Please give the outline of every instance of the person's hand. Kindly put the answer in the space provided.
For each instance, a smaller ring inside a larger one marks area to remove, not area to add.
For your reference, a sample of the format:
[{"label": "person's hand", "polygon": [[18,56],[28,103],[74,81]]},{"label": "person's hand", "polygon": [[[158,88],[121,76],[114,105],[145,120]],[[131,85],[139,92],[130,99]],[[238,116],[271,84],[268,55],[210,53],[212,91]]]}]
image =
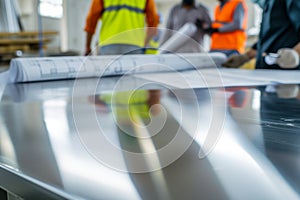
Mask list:
[{"label": "person's hand", "polygon": [[85,51],[84,55],[87,56],[91,54],[91,49],[87,47]]},{"label": "person's hand", "polygon": [[290,69],[295,68],[299,65],[299,54],[295,50],[288,48],[283,48],[278,50],[277,55],[278,55],[277,64],[282,68]]},{"label": "person's hand", "polygon": [[204,29],[205,33],[209,34],[210,35],[215,34],[213,33],[219,32],[219,29],[218,28],[214,28],[210,27],[206,29]]},{"label": "person's hand", "polygon": [[249,57],[245,54],[241,54],[243,55],[233,55],[228,58],[226,62],[222,64],[223,67],[230,68],[237,68],[241,66],[250,60]]},{"label": "person's hand", "polygon": [[196,19],[195,24],[199,29],[203,29],[203,27],[204,21],[200,19]]}]

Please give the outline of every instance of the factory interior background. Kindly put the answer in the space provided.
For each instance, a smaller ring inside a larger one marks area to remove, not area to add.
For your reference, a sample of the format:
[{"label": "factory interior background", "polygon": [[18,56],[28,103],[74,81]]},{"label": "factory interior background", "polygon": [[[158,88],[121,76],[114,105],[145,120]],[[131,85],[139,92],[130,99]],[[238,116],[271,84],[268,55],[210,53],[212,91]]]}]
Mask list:
[{"label": "factory interior background", "polygon": [[[0,32],[17,32],[21,31],[30,32],[39,32],[37,31],[48,33],[43,35],[45,40],[44,49],[46,55],[57,55],[61,54],[70,55],[83,55],[85,46],[85,35],[84,28],[86,16],[92,0],[8,0],[4,0],[1,5]],[[255,40],[259,30],[261,11],[259,7],[254,5],[250,0],[247,0],[248,10],[248,29],[247,27],[248,39],[247,46],[249,47]],[[167,20],[168,14],[172,6],[182,1],[178,0],[156,0],[156,5],[161,18],[160,28],[164,28]],[[216,0],[198,0],[197,3],[202,3],[209,9],[211,17],[213,17],[214,8],[219,2]],[[23,56],[39,56],[37,49],[28,49],[26,46],[22,47],[19,46],[22,52],[18,52]],[[3,61],[7,56],[9,60],[11,56],[16,56],[14,55],[7,55],[7,48],[2,47],[2,52],[0,52]],[[209,36],[205,36],[204,41],[204,49],[208,50],[210,41]],[[93,44],[97,45],[97,37],[94,37],[92,43]],[[3,34],[2,39],[12,39],[7,36]],[[101,25],[101,21],[98,25],[97,30],[99,31]],[[11,52],[15,55],[15,50]]]}]

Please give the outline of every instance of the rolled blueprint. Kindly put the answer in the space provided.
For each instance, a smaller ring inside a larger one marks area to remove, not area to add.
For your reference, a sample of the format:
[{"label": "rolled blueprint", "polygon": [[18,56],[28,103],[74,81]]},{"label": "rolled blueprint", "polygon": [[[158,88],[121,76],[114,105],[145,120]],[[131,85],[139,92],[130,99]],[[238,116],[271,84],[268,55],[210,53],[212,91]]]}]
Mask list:
[{"label": "rolled blueprint", "polygon": [[62,57],[23,58],[13,58],[10,64],[9,74],[10,82],[23,82],[42,81],[64,79],[70,79],[92,77],[97,77],[119,75],[125,75],[137,73],[150,73],[172,71],[178,71],[205,68],[210,68],[219,66],[226,60],[226,56],[221,53],[187,53],[183,54],[172,54],[150,55],[129,55],[91,56],[86,57],[82,56]]},{"label": "rolled blueprint", "polygon": [[174,52],[188,40],[191,39],[190,37],[195,34],[196,30],[197,32],[197,28],[195,24],[191,23],[187,23],[181,28],[168,40],[159,48],[159,54],[161,54],[167,52]]}]

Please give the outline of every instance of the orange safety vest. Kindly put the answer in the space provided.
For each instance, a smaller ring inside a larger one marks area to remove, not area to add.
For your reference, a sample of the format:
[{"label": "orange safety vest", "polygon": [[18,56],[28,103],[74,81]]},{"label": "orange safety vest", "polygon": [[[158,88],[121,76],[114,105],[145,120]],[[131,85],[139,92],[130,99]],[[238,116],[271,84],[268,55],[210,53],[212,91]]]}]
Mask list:
[{"label": "orange safety vest", "polygon": [[247,27],[247,7],[244,1],[245,0],[229,0],[221,9],[220,5],[217,6],[215,10],[215,20],[212,24],[213,29],[214,28],[219,28],[223,26],[224,24],[233,22],[233,20],[234,12],[238,4],[240,3],[244,6],[245,13],[242,26],[242,30],[238,30],[231,32],[218,33],[213,33],[211,37],[211,49],[214,50],[236,50],[243,54],[247,37],[245,32]]}]

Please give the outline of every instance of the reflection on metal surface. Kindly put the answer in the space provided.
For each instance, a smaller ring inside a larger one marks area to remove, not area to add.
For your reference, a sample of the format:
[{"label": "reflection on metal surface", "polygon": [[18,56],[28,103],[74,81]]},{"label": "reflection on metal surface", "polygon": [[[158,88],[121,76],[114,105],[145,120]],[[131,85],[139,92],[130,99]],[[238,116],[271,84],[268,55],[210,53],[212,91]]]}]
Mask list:
[{"label": "reflection on metal surface", "polygon": [[264,134],[264,138],[268,147],[282,148],[286,150],[300,152],[300,134],[299,136],[300,124],[299,120],[300,116],[299,107],[300,105],[298,85],[288,85],[284,86],[275,86],[275,92],[263,91],[262,105],[261,114],[262,119],[261,123],[263,128]]},{"label": "reflection on metal surface", "polygon": [[[174,95],[170,95],[177,98],[164,99],[165,104],[169,111],[180,123],[183,128],[189,133],[191,137],[195,139],[200,146],[199,158],[202,159],[209,155],[213,150],[219,139],[222,135],[222,131],[226,117],[226,104],[225,93],[223,89],[219,88],[220,89],[208,90],[205,89],[199,90],[188,89],[184,90],[173,90]],[[183,110],[181,116],[176,107],[177,101],[183,102],[181,106]],[[185,119],[181,121],[178,116]]]},{"label": "reflection on metal surface", "polygon": [[[289,181],[292,187],[300,194],[300,173],[299,169],[300,165],[300,133],[299,135],[300,129],[300,93],[293,95],[288,98],[285,94],[283,99],[281,95],[278,95],[278,85],[274,93],[265,90],[261,88],[262,94],[261,119],[262,119],[261,123],[266,149],[266,155],[276,166],[276,167],[285,178],[285,179]],[[281,86],[280,90],[292,89],[294,92],[295,86],[287,86]]]},{"label": "reflection on metal surface", "polygon": [[260,114],[260,107],[261,95],[260,91],[254,88],[237,88],[231,90],[232,94],[230,97],[228,102],[229,106],[229,110],[232,117],[237,123],[239,127],[256,146],[258,148],[263,151],[265,150],[262,131],[260,124],[261,119]]},{"label": "reflection on metal surface", "polygon": [[[144,159],[145,164],[151,172],[153,169],[158,169],[155,173],[151,173],[150,176],[157,194],[160,199],[170,199],[167,185],[165,181],[164,175],[161,169],[162,167],[157,153],[156,155],[157,150],[153,142],[152,137],[159,133],[162,129],[166,121],[166,112],[160,104],[161,91],[157,90],[136,90],[138,91],[121,92],[117,92],[110,94],[96,96],[95,100],[99,106],[99,100],[105,101],[101,105],[105,104],[109,106],[113,114],[117,126],[119,130],[119,134],[125,134],[136,139],[138,145],[142,154],[151,154],[151,156],[145,156]],[[131,162],[130,158],[124,157],[130,160],[126,162],[129,166],[136,162],[133,159]],[[151,116],[161,116],[157,118]]]},{"label": "reflection on metal surface", "polygon": [[[147,154],[151,153],[153,155],[150,157],[145,157],[145,162],[149,169],[158,169],[155,173],[151,173],[150,176],[156,191],[158,195],[159,199],[171,199],[169,195],[168,189],[162,169],[158,154],[154,154],[157,150],[153,141],[151,138],[160,132],[165,124],[166,120],[166,112],[163,107],[159,105],[160,101],[160,90],[150,90],[148,94],[141,90],[140,91],[136,91],[129,97],[134,99],[137,92],[142,100],[146,94],[147,100],[145,103],[147,103],[147,111],[143,111],[147,113],[140,112],[140,107],[136,108],[135,104],[139,102],[134,102],[127,104],[129,107],[125,107],[126,112],[130,112],[127,119],[133,128],[134,132],[134,135],[131,135],[130,132],[125,132],[125,134],[129,134],[132,136],[137,138],[137,141],[142,153]],[[152,114],[157,115],[163,112],[162,123],[156,120],[151,117]],[[145,124],[144,120],[149,118],[151,123]],[[122,125],[118,120],[118,127],[122,130]],[[152,129],[151,133],[149,130]],[[117,111],[114,112],[117,113]]]},{"label": "reflection on metal surface", "polygon": [[235,126],[233,123],[227,123],[221,138],[214,150],[209,156],[208,158],[214,167],[219,178],[228,194],[231,199],[297,199],[300,197],[297,194],[282,177],[270,162],[246,140],[238,135],[240,131]]},{"label": "reflection on metal surface", "polygon": [[[5,170],[14,178],[5,183],[12,183],[11,188],[18,188],[15,182],[24,182],[28,181],[32,184],[25,185],[24,188],[35,187],[31,185],[39,184],[39,187],[44,188],[45,184],[49,186],[49,191],[52,191],[53,187],[61,187],[61,180],[54,156],[46,132],[43,121],[41,104],[37,103],[22,104],[11,104],[7,102],[1,104],[0,109],[1,117],[5,116],[5,126],[7,130],[13,146],[15,154],[15,158],[17,161],[17,166],[10,166],[13,167],[17,167],[17,170]],[[1,164],[11,165],[3,159]],[[16,177],[19,177],[20,181],[16,181]]]},{"label": "reflection on metal surface", "polygon": [[[14,169],[18,169],[18,165],[15,151],[14,146],[12,142],[8,131],[2,115],[0,115],[0,161],[5,165],[9,167]],[[0,164],[1,166],[1,162]]]},{"label": "reflection on metal surface", "polygon": [[[166,130],[164,123],[171,120],[175,122],[173,118],[170,114],[166,114],[165,109],[166,105],[160,105],[160,91],[150,90],[136,90],[133,92],[119,92],[104,94],[100,95],[95,102],[96,107],[100,106],[102,111],[104,106],[111,110],[111,116],[118,128],[122,133],[120,137],[125,134],[133,138],[132,142],[136,140],[152,140],[156,137],[156,140],[161,140],[155,151],[145,153],[140,151],[140,147],[133,148],[129,145],[123,146],[120,149],[117,144],[110,143],[108,139],[110,131],[105,129],[106,125],[103,123],[102,116],[94,112],[99,109],[88,110],[84,110],[88,113],[95,115],[95,119],[90,118],[89,123],[98,128],[99,134],[95,135],[98,139],[91,141],[84,132],[86,131],[84,126],[80,117],[80,111],[77,107],[73,107],[73,113],[78,133],[87,150],[100,162],[115,169],[123,171],[128,171],[134,173],[143,173],[158,170],[169,165],[180,157],[192,143],[194,137],[185,137],[184,132],[180,126],[186,119],[182,118],[182,120],[176,123],[172,132]],[[146,161],[158,155],[160,161],[160,165],[147,165]],[[123,159],[115,159],[117,155],[123,157],[135,164],[125,166],[119,161]],[[182,109],[183,104],[178,107],[179,111],[183,112],[180,116],[188,115],[184,109]],[[149,132],[141,131],[141,125],[134,121],[138,119],[143,121],[143,129]],[[146,133],[141,139],[137,135],[142,133]],[[109,154],[114,156],[108,156],[103,152],[109,152]],[[150,133],[151,139],[147,134]],[[139,129],[138,133],[134,132]],[[89,97],[89,100],[94,99]],[[197,114],[194,118],[197,119]],[[197,107],[195,107],[197,112]],[[195,134],[196,132],[191,133]]]},{"label": "reflection on metal surface", "polygon": [[[285,185],[285,193],[289,185],[295,188],[298,192],[300,191],[299,182],[300,173],[298,171],[300,164],[299,155],[293,152],[298,151],[300,138],[299,132],[300,128],[298,124],[298,120],[300,116],[297,108],[300,103],[294,97],[299,95],[297,91],[298,86],[284,85],[278,85],[274,87],[261,87],[257,89],[241,88],[236,89],[229,100],[230,110],[232,116],[240,129],[260,151],[268,157],[276,165],[273,170],[272,179],[281,182],[285,180],[289,181]],[[256,110],[250,105],[258,101],[262,104]],[[280,175],[284,176],[281,181],[279,179]],[[290,101],[286,99],[290,97]],[[296,196],[293,198],[300,198]],[[293,94],[292,96],[288,94]]]},{"label": "reflection on metal surface", "polygon": [[288,84],[286,85],[278,85],[276,88],[276,92],[278,97],[281,98],[289,99],[293,98],[297,98],[297,97],[299,94],[299,86],[295,84]]},{"label": "reflection on metal surface", "polygon": [[[84,198],[93,199],[98,196],[110,198],[111,196],[111,191],[119,191],[113,195],[116,198],[121,198],[125,196],[131,199],[139,199],[138,195],[133,187],[129,183],[131,182],[126,174],[121,174],[102,165],[97,162],[86,152],[79,139],[76,135],[71,113],[69,112],[70,108],[69,102],[65,100],[53,100],[51,101],[45,101],[44,106],[43,104],[44,110],[45,123],[48,131],[52,146],[54,150],[63,181],[64,189],[71,192],[76,195],[86,197]],[[93,127],[89,127],[89,123],[85,124],[90,131],[93,131]],[[84,105],[83,101],[78,102]],[[79,183],[78,180],[82,180]]]},{"label": "reflection on metal surface", "polygon": [[[166,112],[160,104],[160,90],[136,90],[138,91],[120,92],[115,92],[112,94],[108,93],[108,94],[99,95],[99,99],[95,98],[95,100],[99,106],[100,101],[102,101],[102,105],[105,104],[111,108],[115,121],[120,129],[125,133],[130,135],[134,137],[149,139],[158,133],[163,128],[166,118]],[[147,132],[149,131],[139,131],[139,135],[133,134],[131,129],[127,130],[127,124],[130,123],[138,130],[142,130],[151,129],[151,133]]]}]

